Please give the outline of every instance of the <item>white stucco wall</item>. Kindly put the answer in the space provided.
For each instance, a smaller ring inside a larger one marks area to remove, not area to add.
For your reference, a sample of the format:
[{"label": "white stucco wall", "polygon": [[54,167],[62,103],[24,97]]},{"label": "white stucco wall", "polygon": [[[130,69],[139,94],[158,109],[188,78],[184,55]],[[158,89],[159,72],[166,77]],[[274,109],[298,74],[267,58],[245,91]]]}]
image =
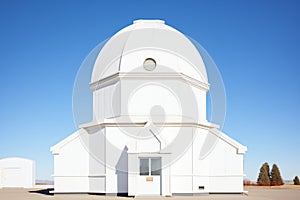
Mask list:
[{"label": "white stucco wall", "polygon": [[[88,177],[89,173],[89,155],[87,150],[88,146],[83,145],[88,143],[88,137],[86,131],[80,129],[71,135],[66,139],[54,146],[51,150],[54,155],[54,175],[53,173],[55,188],[55,192],[89,192],[89,181]],[[84,142],[81,140],[85,140]]]},{"label": "white stucco wall", "polygon": [[[154,176],[152,182],[147,182],[145,177],[138,174],[140,157],[158,157],[162,158],[163,167],[161,176],[162,178],[160,192],[161,195],[206,193],[239,193],[243,192],[243,154],[239,154],[237,148],[223,138],[210,131],[205,128],[187,127],[183,127],[184,136],[190,143],[182,151],[182,155],[174,160],[175,152],[170,147],[171,152],[160,153],[158,143],[152,137],[143,141],[133,139],[132,137],[122,132],[122,128],[111,126],[105,128],[97,127],[88,129],[88,131],[81,129],[51,150],[54,154],[55,171],[54,175],[55,185],[55,192],[89,192],[113,194],[124,193],[131,195],[156,194],[157,190],[159,178]],[[167,135],[175,134],[179,127],[165,127],[160,134],[160,138],[166,142],[165,146],[172,144],[173,140]],[[170,159],[174,159],[170,166]],[[84,147],[88,145],[89,151]],[[148,194],[144,188],[148,188]]]},{"label": "white stucco wall", "polygon": [[6,158],[0,160],[0,188],[5,187],[17,187],[30,188],[34,188],[35,184],[35,162],[32,160],[30,160],[22,158]]},{"label": "white stucco wall", "polygon": [[127,145],[131,139],[127,135],[121,132],[119,128],[115,127],[107,127],[106,130],[105,152],[106,156],[106,193],[110,193],[114,194],[121,193],[128,193],[128,173],[127,175],[128,167],[128,155],[127,153],[128,149]]},{"label": "white stucco wall", "polygon": [[197,137],[195,139],[193,148],[195,153],[194,158],[194,169],[195,179],[194,181],[196,185],[195,190],[197,190],[199,186],[205,186],[204,191],[208,191],[211,193],[239,193],[243,192],[243,154],[238,153],[238,149],[231,144],[227,141],[221,138],[206,130],[199,130]]},{"label": "white stucco wall", "polygon": [[120,82],[116,82],[116,83],[111,84],[104,87],[93,92],[93,119],[99,123],[104,121],[105,118],[110,118],[115,117],[120,115],[120,103],[121,99],[120,92]]},{"label": "white stucco wall", "polygon": [[[161,77],[159,76],[148,79],[143,77],[137,78],[130,78],[121,81],[121,115],[130,115],[134,120],[134,116],[146,116],[150,117],[151,108],[155,106],[160,106],[164,111],[163,115],[166,117],[177,117],[177,119],[168,119],[171,121],[175,121],[181,122],[187,120],[197,122],[206,121],[206,91],[192,86],[187,85],[185,81],[178,77],[173,80],[169,77]],[[188,102],[192,99],[196,100],[192,103]],[[186,115],[186,118],[182,119],[182,115]]]},{"label": "white stucco wall", "polygon": [[[238,153],[237,148],[220,138],[215,136],[214,134],[204,129],[198,128],[195,133],[196,134],[192,145],[177,162],[172,165],[171,182],[171,189],[173,193],[243,193],[243,155]],[[201,157],[201,151],[203,151],[207,148],[206,154]],[[210,142],[206,139],[210,135]],[[207,145],[208,142],[212,145]],[[203,185],[204,189],[201,188]]]},{"label": "white stucco wall", "polygon": [[220,139],[219,140],[216,145],[214,150],[208,157],[210,164],[210,172],[209,170],[210,178],[210,192],[214,193],[235,192],[243,192],[243,155],[237,153],[237,149],[233,147],[224,141]]}]

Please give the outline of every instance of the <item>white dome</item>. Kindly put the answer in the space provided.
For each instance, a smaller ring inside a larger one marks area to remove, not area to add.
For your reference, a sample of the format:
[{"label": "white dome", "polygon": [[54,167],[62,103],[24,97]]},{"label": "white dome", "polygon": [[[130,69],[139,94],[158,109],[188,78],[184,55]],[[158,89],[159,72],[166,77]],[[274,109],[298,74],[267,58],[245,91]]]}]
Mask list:
[{"label": "white dome", "polygon": [[[160,72],[174,72],[181,73],[202,82],[207,84],[208,82],[205,66],[200,54],[197,49],[187,37],[175,29],[167,25],[161,20],[136,20],[133,24],[121,30],[108,40],[100,52],[94,65],[91,81],[93,83],[111,75],[121,72],[128,73],[133,71],[136,72],[151,73]],[[156,61],[157,67],[153,72],[149,72],[142,67],[144,62],[147,58],[151,58]]]}]

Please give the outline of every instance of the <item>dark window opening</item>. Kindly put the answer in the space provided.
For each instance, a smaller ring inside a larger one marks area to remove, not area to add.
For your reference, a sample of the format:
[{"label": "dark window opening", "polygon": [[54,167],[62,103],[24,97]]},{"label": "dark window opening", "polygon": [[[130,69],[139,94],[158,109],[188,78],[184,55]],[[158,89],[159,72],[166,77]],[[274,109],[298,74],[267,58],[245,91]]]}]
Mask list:
[{"label": "dark window opening", "polygon": [[161,175],[161,158],[140,158],[140,175],[143,176],[150,176]]}]

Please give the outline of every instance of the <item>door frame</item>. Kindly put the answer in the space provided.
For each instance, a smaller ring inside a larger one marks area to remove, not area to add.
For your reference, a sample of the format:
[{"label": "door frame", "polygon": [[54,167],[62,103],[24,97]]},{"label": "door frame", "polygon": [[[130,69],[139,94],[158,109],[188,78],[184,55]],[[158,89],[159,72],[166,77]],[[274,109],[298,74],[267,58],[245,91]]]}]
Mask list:
[{"label": "door frame", "polygon": [[[171,189],[171,175],[170,164],[169,164],[171,157],[171,153],[165,152],[164,153],[160,152],[144,152],[146,153],[141,152],[137,152],[129,151],[128,154],[128,195],[131,196],[150,196],[148,195],[143,195],[143,192],[139,189],[140,169],[140,158],[160,158],[160,170],[159,185],[160,183],[159,190],[159,194],[153,195],[154,196],[160,195],[163,196],[172,196]],[[142,176],[145,180],[147,176],[146,174],[146,176]]]}]

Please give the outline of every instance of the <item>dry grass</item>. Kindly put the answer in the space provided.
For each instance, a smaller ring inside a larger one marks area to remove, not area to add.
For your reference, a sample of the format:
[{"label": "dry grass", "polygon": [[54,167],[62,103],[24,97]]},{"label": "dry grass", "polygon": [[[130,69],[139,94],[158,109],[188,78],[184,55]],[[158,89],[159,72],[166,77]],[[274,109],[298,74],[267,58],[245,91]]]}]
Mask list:
[{"label": "dry grass", "polygon": [[244,188],[246,189],[244,190],[250,189],[248,188],[257,189],[285,189],[300,190],[300,185],[294,185],[293,182],[285,182],[284,185],[278,186],[260,186],[253,184],[245,184]]}]

